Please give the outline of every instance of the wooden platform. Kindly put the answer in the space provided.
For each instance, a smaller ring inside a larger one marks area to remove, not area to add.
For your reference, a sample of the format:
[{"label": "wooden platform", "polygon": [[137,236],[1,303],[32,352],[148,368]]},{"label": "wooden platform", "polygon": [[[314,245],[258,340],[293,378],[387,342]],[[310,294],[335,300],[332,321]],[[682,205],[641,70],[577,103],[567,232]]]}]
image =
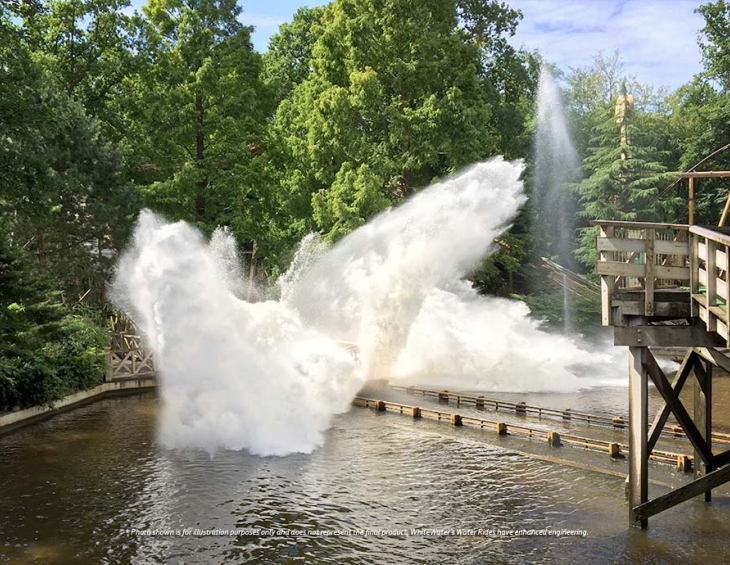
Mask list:
[{"label": "wooden platform", "polygon": [[[601,277],[602,323],[614,327],[614,344],[629,347],[629,418],[630,422],[628,495],[630,524],[646,528],[649,517],[700,494],[710,501],[712,489],[730,480],[730,450],[714,454],[712,443],[712,380],[714,367],[730,370],[730,279],[730,235],[723,230],[675,224],[598,221],[600,236],[596,242],[600,257],[595,270]],[[648,497],[648,460],[670,415],[674,417],[692,443],[695,451],[695,481],[650,501]],[[655,360],[650,348],[685,347],[686,352],[678,372],[671,383]],[[648,388],[650,380],[665,402],[650,424],[648,410]],[[689,381],[694,387],[693,405],[688,409],[683,404],[678,394]]]}]

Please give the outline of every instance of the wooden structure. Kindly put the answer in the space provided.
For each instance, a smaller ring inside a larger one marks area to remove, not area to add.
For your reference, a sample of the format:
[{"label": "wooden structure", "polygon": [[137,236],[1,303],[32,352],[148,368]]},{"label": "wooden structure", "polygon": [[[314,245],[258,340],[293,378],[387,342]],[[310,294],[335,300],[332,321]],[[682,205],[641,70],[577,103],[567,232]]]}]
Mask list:
[{"label": "wooden structure", "polygon": [[[649,517],[700,494],[710,501],[712,489],[730,480],[730,450],[719,453],[713,452],[712,435],[712,377],[715,366],[729,372],[730,316],[730,238],[725,229],[673,224],[596,221],[601,231],[596,245],[600,256],[595,270],[601,277],[602,322],[614,326],[614,344],[629,347],[629,465],[628,494],[630,523],[646,528]],[[653,500],[648,500],[648,461],[671,414],[693,445],[695,480]],[[650,347],[686,347],[686,355],[672,383],[658,366]],[[648,411],[648,389],[649,379],[664,400],[664,404],[650,423]],[[689,380],[694,384],[694,406],[685,407],[678,394]]]},{"label": "wooden structure", "polygon": [[111,330],[111,344],[107,351],[107,366],[106,381],[111,381],[123,379],[155,376],[154,360],[151,352],[145,350],[142,345],[142,338],[130,320],[120,315],[110,316]]}]

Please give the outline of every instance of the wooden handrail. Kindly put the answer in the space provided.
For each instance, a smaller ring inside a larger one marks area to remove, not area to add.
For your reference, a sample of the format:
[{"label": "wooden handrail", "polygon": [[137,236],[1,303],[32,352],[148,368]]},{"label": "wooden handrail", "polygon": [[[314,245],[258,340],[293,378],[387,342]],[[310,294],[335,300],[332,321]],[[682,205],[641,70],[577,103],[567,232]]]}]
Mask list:
[{"label": "wooden handrail", "polygon": [[694,234],[716,242],[726,246],[730,246],[730,235],[725,234],[708,228],[697,226],[690,226],[690,232]]},{"label": "wooden handrail", "polygon": [[589,224],[599,226],[611,226],[619,228],[636,229],[662,229],[683,231],[687,231],[691,227],[687,224],[658,223],[644,222],[616,221],[609,220],[591,220]]}]

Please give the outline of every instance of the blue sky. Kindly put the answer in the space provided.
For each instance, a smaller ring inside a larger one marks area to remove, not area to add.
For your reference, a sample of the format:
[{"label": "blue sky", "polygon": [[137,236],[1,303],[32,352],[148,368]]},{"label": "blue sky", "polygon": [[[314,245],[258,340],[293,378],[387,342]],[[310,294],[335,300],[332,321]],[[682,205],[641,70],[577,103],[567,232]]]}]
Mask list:
[{"label": "blue sky", "polygon": [[[510,6],[522,10],[524,17],[512,42],[516,46],[539,50],[545,58],[565,70],[590,65],[594,54],[600,51],[610,55],[617,49],[621,52],[627,73],[636,75],[639,81],[659,86],[675,88],[688,81],[701,69],[701,59],[696,37],[703,24],[702,17],[694,13],[694,9],[704,2],[697,0],[505,0]],[[257,51],[267,50],[269,37],[276,32],[280,24],[289,21],[299,7],[326,4],[319,0],[238,0],[244,11],[242,18],[245,23],[256,27],[252,38]],[[145,0],[133,0],[135,6],[140,7]]]}]

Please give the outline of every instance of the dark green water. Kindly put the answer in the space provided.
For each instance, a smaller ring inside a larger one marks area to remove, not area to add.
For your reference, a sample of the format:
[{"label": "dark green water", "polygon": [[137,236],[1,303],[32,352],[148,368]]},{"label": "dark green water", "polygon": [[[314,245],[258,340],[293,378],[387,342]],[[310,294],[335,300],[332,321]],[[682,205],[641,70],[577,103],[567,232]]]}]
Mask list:
[{"label": "dark green water", "polygon": [[[207,453],[163,450],[155,441],[156,396],[150,395],[105,399],[0,438],[0,563],[87,564],[206,563],[584,563],[701,564],[730,562],[730,498],[726,490],[717,491],[711,505],[695,499],[651,520],[649,531],[628,529],[622,478],[548,462],[518,453],[529,441],[514,438],[498,443],[493,434],[357,408],[335,419],[324,446],[311,454],[265,459],[242,452],[220,452],[211,458]],[[489,530],[544,530],[586,530],[586,537],[489,534]],[[141,535],[133,530],[225,530],[225,535]],[[464,535],[411,535],[410,529],[475,530]],[[343,530],[408,531],[407,535],[333,535]],[[271,535],[227,534],[232,530],[273,529]],[[665,467],[659,474],[669,481],[675,473]],[[302,535],[305,530],[320,530],[332,535]]]}]

